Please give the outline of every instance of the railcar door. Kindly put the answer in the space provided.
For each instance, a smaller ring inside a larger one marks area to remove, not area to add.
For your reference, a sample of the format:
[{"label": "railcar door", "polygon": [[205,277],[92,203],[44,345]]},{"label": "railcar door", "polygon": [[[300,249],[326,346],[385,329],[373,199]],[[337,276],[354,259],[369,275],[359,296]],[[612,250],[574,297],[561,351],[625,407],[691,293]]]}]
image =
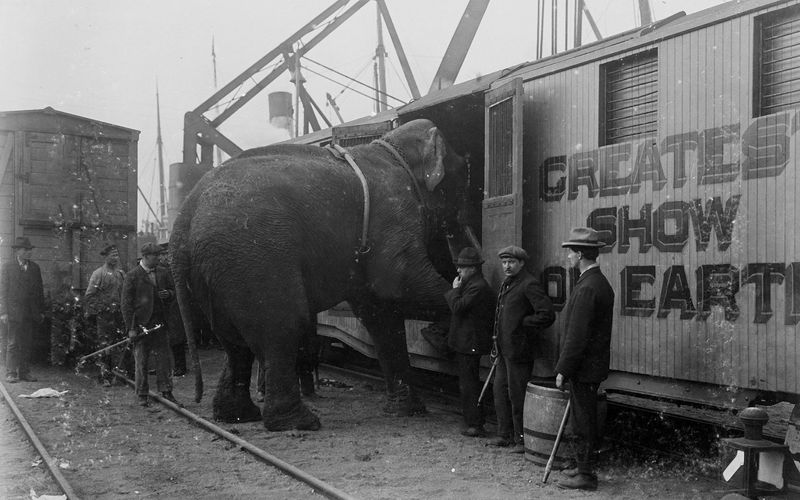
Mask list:
[{"label": "railcar door", "polygon": [[502,248],[511,244],[521,246],[522,240],[522,181],[523,137],[522,133],[523,115],[523,87],[521,78],[517,78],[504,85],[487,93],[485,105],[485,191],[482,206],[482,244],[486,261],[484,273],[492,286],[498,286],[502,280],[500,267],[495,254]]}]

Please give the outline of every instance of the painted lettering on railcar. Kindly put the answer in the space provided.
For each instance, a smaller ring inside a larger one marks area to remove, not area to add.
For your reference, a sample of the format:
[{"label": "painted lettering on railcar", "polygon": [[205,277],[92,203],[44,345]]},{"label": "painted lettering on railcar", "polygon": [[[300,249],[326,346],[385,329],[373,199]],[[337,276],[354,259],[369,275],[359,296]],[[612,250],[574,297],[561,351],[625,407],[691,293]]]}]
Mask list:
[{"label": "painted lettering on railcar", "polygon": [[[757,118],[744,126],[738,123],[668,136],[659,141],[652,137],[633,142],[610,145],[593,150],[548,157],[538,166],[538,198],[545,203],[563,203],[592,198],[592,205],[585,224],[599,231],[605,244],[604,253],[629,254],[634,238],[638,240],[638,254],[659,253],[674,254],[715,252],[715,259],[730,249],[742,199],[742,193],[681,199],[681,194],[695,182],[699,189],[726,183],[733,192],[739,187],[745,191],[748,183],[757,179],[780,178],[794,160],[791,156],[794,137],[800,127],[800,112],[789,111]],[[706,321],[715,305],[723,307],[725,319],[732,322],[739,318],[742,307],[752,307],[752,323],[766,323],[776,317],[785,325],[796,325],[800,320],[800,262],[793,261],[798,256],[788,256],[789,262],[770,262],[759,255],[758,261],[735,265],[729,261],[683,265],[680,258],[663,270],[651,265],[620,265],[617,290],[619,315],[664,318],[674,314],[683,320]],[[542,277],[547,284],[557,309],[562,309],[577,275],[559,264],[543,269]],[[673,189],[663,202],[634,204],[634,199],[646,199],[643,189],[658,192],[669,187]],[[775,314],[772,285],[783,285],[783,314]],[[754,304],[737,303],[737,294],[747,286],[754,287]],[[605,205],[603,199],[616,196],[617,205]]]}]

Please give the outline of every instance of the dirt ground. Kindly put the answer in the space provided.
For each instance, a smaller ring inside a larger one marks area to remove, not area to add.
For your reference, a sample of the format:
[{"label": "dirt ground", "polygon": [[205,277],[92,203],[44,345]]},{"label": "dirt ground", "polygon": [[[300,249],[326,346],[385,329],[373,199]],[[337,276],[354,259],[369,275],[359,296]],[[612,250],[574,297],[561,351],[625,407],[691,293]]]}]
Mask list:
[{"label": "dirt ground", "polygon": [[[353,496],[365,499],[470,499],[545,498],[638,499],[645,498],[688,499],[722,498],[725,484],[697,473],[709,471],[703,465],[634,458],[609,452],[601,465],[598,492],[570,492],[555,487],[561,473],[554,472],[546,485],[540,484],[544,469],[518,455],[483,445],[485,440],[460,436],[460,416],[432,405],[427,416],[406,418],[389,417],[381,412],[383,397],[381,385],[322,371],[319,376],[338,383],[322,386],[308,404],[320,415],[323,426],[320,431],[268,433],[259,423],[225,424],[221,427]],[[136,406],[132,390],[128,386],[101,387],[91,377],[49,367],[37,367],[38,383],[24,382],[5,386],[80,497],[101,499],[124,498],[255,498],[288,499],[322,498],[314,492],[229,443],[193,425],[179,415],[157,404],[149,409]],[[6,403],[0,409],[0,498],[27,498],[32,488],[40,495],[60,493],[14,421]],[[201,404],[192,403],[193,377],[175,379],[175,395],[190,410],[210,420],[211,402],[222,359],[220,351],[201,351],[207,391]],[[17,397],[43,387],[70,391],[59,399],[26,399]]]}]

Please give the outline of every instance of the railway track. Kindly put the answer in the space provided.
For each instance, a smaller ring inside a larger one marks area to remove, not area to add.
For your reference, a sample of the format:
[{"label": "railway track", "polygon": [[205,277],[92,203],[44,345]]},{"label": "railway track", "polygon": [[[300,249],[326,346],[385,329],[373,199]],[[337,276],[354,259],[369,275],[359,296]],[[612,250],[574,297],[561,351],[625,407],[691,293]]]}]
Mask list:
[{"label": "railway track", "polygon": [[[233,444],[257,459],[299,482],[303,483],[309,486],[320,495],[333,500],[355,500],[355,497],[316,477],[262,449],[194,413],[171,402],[151,391],[149,396],[161,405],[180,415],[196,426]],[[69,500],[76,500],[80,498],[73,487],[59,469],[59,463],[48,451],[37,434],[11,396],[4,384],[0,381],[0,393],[13,414],[17,422],[47,467],[49,473]],[[117,377],[130,386],[134,385],[133,381],[127,378],[121,373],[116,373]]]},{"label": "railway track", "polygon": [[[22,417],[39,412],[28,426],[34,439],[52,448],[41,453],[44,462],[58,474],[58,457],[68,457],[73,465],[57,480],[69,498],[78,498],[77,493],[93,498],[117,498],[140,493],[137,488],[102,490],[96,483],[106,481],[109,469],[93,469],[86,465],[86,452],[82,455],[55,439],[50,422],[57,422],[68,408],[76,416],[94,398],[104,393],[125,417],[88,430],[90,435],[81,435],[85,447],[91,449],[91,436],[104,433],[105,429],[125,427],[125,440],[95,451],[95,459],[110,450],[131,447],[133,455],[142,448],[134,445],[142,436],[134,434],[136,426],[168,422],[169,430],[155,437],[160,441],[175,440],[170,446],[183,448],[196,445],[208,458],[197,457],[197,466],[189,469],[188,483],[200,483],[210,464],[213,471],[215,460],[226,466],[234,459],[233,470],[242,470],[245,462],[249,464],[239,481],[244,481],[252,491],[263,492],[254,475],[283,476],[285,482],[302,485],[303,493],[267,495],[272,498],[337,498],[372,497],[395,498],[407,491],[418,491],[418,497],[430,497],[444,478],[436,474],[430,479],[413,479],[422,470],[436,470],[441,462],[453,463],[453,471],[464,470],[466,476],[486,474],[490,477],[501,477],[504,485],[513,485],[516,480],[513,471],[524,470],[530,481],[538,482],[542,470],[528,463],[521,470],[518,458],[484,446],[483,440],[465,439],[458,434],[459,410],[457,395],[438,384],[431,384],[434,389],[420,391],[431,413],[429,417],[400,419],[381,416],[382,378],[374,371],[326,365],[320,369],[329,380],[346,382],[353,388],[320,387],[321,399],[311,402],[323,419],[323,430],[318,433],[266,433],[259,423],[227,425],[225,430],[197,413],[209,414],[209,406],[187,403],[189,409],[181,408],[151,393],[158,405],[145,411],[135,405],[126,388],[101,389],[85,378],[82,390],[74,380],[67,381],[72,392],[59,406],[56,401],[20,402]],[[196,489],[190,484],[185,491],[149,489],[144,497],[186,498],[193,495],[208,496],[210,490]],[[381,484],[382,477],[398,477],[404,474],[411,477],[409,483],[382,495],[373,495],[374,484]],[[121,462],[110,465],[118,469],[127,468],[145,476],[149,466],[124,453]],[[188,379],[180,379],[176,386],[178,399],[187,402],[191,384]],[[213,491],[222,498],[237,490],[228,483]],[[558,490],[549,486],[540,492],[540,497],[560,498]],[[348,456],[337,455],[336,450],[361,442]],[[63,372],[40,375],[40,380],[61,380]],[[170,463],[161,464],[162,451],[152,468],[170,470]],[[169,471],[151,481],[169,482],[174,472]],[[522,491],[510,486],[505,497],[520,497]],[[16,396],[3,388],[3,399],[11,403]],[[477,484],[464,482],[463,490],[471,493]],[[199,454],[196,450],[183,452],[193,460]],[[433,485],[426,489],[413,490],[426,482]],[[628,471],[627,464],[614,464],[621,470]],[[401,446],[402,453],[393,452],[394,446]],[[411,439],[414,446],[402,446]],[[390,476],[381,476],[383,467]],[[448,471],[447,481],[453,480]],[[365,466],[370,472],[362,474]]]}]

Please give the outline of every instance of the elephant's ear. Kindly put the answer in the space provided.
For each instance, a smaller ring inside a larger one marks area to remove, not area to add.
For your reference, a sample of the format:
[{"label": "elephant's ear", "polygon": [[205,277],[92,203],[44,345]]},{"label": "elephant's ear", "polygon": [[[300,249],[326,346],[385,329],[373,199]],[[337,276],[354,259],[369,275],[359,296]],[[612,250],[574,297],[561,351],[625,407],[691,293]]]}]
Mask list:
[{"label": "elephant's ear", "polygon": [[428,132],[428,137],[424,147],[423,162],[425,181],[425,185],[429,192],[432,192],[444,178],[445,174],[444,161],[446,154],[446,145],[443,137],[437,127],[431,127]]}]

